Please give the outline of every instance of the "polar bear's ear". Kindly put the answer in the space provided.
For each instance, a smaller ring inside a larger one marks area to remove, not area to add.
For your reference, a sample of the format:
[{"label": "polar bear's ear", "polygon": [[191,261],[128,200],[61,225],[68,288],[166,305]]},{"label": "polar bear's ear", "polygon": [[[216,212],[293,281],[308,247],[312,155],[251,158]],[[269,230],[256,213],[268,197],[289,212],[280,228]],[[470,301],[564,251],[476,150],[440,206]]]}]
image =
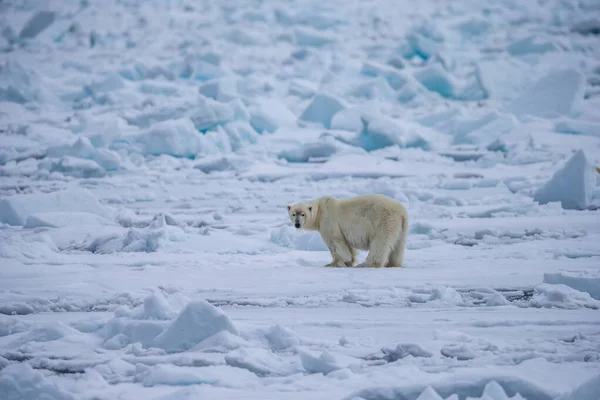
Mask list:
[{"label": "polar bear's ear", "polygon": [[309,206],[308,209],[311,213],[313,208],[312,206]]},{"label": "polar bear's ear", "polygon": [[288,212],[290,209],[291,211],[291,205],[287,205]]}]

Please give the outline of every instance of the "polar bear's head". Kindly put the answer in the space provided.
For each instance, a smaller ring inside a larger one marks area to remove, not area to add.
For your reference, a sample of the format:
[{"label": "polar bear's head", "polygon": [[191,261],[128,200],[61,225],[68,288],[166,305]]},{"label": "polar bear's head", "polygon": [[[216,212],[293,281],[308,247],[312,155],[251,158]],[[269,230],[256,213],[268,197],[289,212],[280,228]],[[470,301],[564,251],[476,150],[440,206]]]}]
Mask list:
[{"label": "polar bear's head", "polygon": [[289,205],[287,206],[288,210],[288,214],[291,221],[297,229],[307,228],[312,226],[314,218],[314,208],[312,205],[304,203],[296,203],[298,204]]}]

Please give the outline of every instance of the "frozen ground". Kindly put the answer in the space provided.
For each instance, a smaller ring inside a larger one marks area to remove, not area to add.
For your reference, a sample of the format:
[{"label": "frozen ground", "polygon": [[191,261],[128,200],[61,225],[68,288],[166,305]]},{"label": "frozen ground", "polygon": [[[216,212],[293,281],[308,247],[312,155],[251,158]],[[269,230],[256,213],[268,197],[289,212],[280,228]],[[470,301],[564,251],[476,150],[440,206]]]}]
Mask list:
[{"label": "frozen ground", "polygon": [[[599,400],[600,386],[600,186],[600,4],[597,0],[473,1],[250,1],[132,0],[62,1],[4,0],[0,10],[0,399],[187,399],[507,400]],[[327,194],[341,197],[381,192],[404,203],[411,219],[404,269],[325,268],[331,257],[318,234],[296,232],[286,218],[286,204]]]}]

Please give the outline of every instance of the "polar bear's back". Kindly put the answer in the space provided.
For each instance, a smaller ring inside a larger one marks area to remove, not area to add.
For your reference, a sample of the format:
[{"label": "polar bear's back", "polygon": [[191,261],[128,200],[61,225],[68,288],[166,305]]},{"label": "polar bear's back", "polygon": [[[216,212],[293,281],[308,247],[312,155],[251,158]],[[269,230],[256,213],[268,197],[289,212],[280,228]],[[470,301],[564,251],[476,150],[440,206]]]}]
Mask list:
[{"label": "polar bear's back", "polygon": [[367,194],[338,200],[338,205],[344,214],[354,213],[359,215],[363,215],[368,218],[370,214],[374,214],[373,216],[378,218],[380,217],[387,218],[396,216],[399,214],[406,215],[406,211],[401,203],[387,196],[378,194]]},{"label": "polar bear's back", "polygon": [[353,247],[360,249],[368,249],[373,237],[378,233],[386,235],[395,236],[403,221],[407,218],[405,209],[402,204],[391,198],[383,195],[373,194],[368,194],[344,199],[340,199],[335,202],[337,207],[335,219],[339,225],[346,238]]}]

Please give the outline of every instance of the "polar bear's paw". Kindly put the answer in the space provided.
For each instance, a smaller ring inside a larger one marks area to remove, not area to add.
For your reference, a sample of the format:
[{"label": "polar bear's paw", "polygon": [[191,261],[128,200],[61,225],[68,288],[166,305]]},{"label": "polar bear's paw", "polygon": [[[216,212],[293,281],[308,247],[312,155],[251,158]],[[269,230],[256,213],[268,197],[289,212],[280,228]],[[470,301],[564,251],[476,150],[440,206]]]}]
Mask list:
[{"label": "polar bear's paw", "polygon": [[344,262],[339,260],[335,260],[330,263],[325,265],[325,267],[346,267],[350,265],[346,265],[348,264]]},{"label": "polar bear's paw", "polygon": [[366,261],[357,265],[357,268],[379,268],[383,266],[381,265],[377,265]]}]

